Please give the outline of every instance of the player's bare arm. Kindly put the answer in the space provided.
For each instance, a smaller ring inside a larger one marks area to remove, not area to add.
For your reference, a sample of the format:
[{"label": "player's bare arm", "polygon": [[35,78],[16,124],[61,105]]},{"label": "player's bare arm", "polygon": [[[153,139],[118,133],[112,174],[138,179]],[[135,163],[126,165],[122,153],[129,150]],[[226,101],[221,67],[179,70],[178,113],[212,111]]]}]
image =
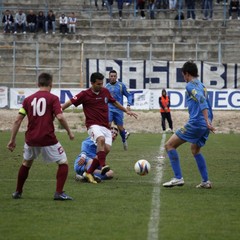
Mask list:
[{"label": "player's bare arm", "polygon": [[137,120],[138,115],[135,113],[122,106],[118,101],[117,101],[113,103],[113,105],[121,110],[130,116],[132,116],[136,118]]},{"label": "player's bare arm", "polygon": [[74,139],[74,135],[71,131],[65,118],[63,115],[64,114],[59,114],[56,116],[58,120],[67,132],[69,136],[69,139],[72,140]]},{"label": "player's bare arm", "polygon": [[71,100],[68,100],[68,101],[61,105],[63,111],[64,110],[68,108],[68,107],[72,105],[72,104]]},{"label": "player's bare arm", "polygon": [[208,109],[203,109],[205,110],[202,110],[203,115],[206,122],[207,126],[210,131],[214,133],[216,129],[213,127],[211,121],[209,121],[208,116]]},{"label": "player's bare arm", "polygon": [[7,147],[11,152],[15,149],[16,145],[16,136],[18,132],[22,122],[25,116],[26,115],[18,114],[17,118],[16,119],[13,124],[11,136],[10,140],[7,146]]}]

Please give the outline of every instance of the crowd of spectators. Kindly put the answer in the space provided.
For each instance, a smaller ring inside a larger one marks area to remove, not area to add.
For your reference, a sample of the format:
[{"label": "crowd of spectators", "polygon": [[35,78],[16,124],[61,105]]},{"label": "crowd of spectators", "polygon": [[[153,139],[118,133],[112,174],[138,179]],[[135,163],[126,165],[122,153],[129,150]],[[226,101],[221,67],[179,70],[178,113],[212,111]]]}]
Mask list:
[{"label": "crowd of spectators", "polygon": [[[201,10],[202,17],[198,15],[198,19],[207,20],[213,20],[213,7],[214,3],[213,0],[135,0],[111,0],[93,0],[97,11],[107,9],[109,13],[110,17],[112,17],[113,10],[113,5],[117,3],[116,7],[118,10],[119,20],[122,20],[124,6],[129,7],[134,3],[134,13],[142,19],[146,19],[146,11],[149,11],[149,19],[155,19],[156,13],[157,11],[162,10],[176,11],[176,15],[175,20],[181,19],[194,20],[196,19],[196,5],[201,6],[202,12]],[[48,34],[50,29],[54,35],[56,32],[56,24],[59,24],[59,30],[60,34],[76,34],[76,25],[77,19],[74,12],[67,15],[63,13],[57,18],[52,10],[49,10],[46,16],[42,10],[37,13],[30,9],[27,14],[20,10],[14,15],[12,15],[10,10],[6,10],[3,15],[2,21],[3,25],[3,33],[12,32],[16,35],[20,30],[24,35],[28,31],[33,33],[42,31]],[[237,19],[240,20],[240,11],[239,4],[240,0],[216,0],[215,4],[217,5],[221,4],[228,5],[228,12],[229,20],[232,20],[232,13],[236,11]],[[183,11],[185,7],[186,11]]]},{"label": "crowd of spectators", "polygon": [[76,33],[76,24],[77,20],[74,12],[70,13],[69,16],[62,14],[57,21],[56,17],[53,11],[49,10],[46,16],[45,16],[43,11],[39,11],[37,15],[33,10],[29,10],[28,14],[24,13],[23,10],[20,10],[13,16],[10,10],[6,10],[2,18],[3,28],[4,33],[10,32],[9,33],[13,32],[15,35],[19,32],[26,34],[27,29],[31,33],[41,32],[41,31],[48,35],[50,29],[52,30],[52,34],[55,34],[56,30],[56,21],[59,23],[59,30],[61,34]]}]

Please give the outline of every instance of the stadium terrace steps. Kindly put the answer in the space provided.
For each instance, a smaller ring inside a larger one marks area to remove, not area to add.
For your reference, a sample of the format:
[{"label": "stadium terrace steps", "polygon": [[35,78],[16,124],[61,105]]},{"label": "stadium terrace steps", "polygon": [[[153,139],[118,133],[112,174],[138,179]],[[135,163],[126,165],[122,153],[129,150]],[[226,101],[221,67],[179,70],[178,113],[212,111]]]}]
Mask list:
[{"label": "stadium terrace steps", "polygon": [[[37,12],[42,9],[45,12],[51,8],[56,13],[57,21],[56,35],[40,33],[35,34],[31,33],[24,34],[0,34],[0,64],[1,68],[0,79],[0,85],[12,86],[13,70],[13,66],[16,66],[16,71],[14,79],[14,87],[36,87],[36,82],[34,79],[37,73],[41,71],[46,70],[53,74],[61,77],[61,87],[79,87],[79,80],[82,76],[81,71],[85,71],[86,58],[113,59],[150,60],[186,60],[190,58],[205,61],[218,62],[219,60],[229,63],[238,63],[240,52],[239,44],[240,32],[239,22],[234,14],[232,21],[222,19],[223,13],[223,5],[218,6],[214,5],[214,15],[212,21],[203,21],[200,7],[197,8],[197,21],[185,20],[180,23],[173,20],[177,12],[165,11],[158,11],[154,20],[149,19],[149,14],[146,9],[146,19],[141,20],[139,16],[133,12],[133,6],[127,7],[124,5],[122,21],[119,21],[117,8],[115,3],[113,11],[113,17],[111,20],[106,9],[97,11],[94,5],[94,1],[61,1],[52,0],[43,2],[35,0],[18,2],[9,0],[3,2],[3,10],[8,8],[15,13],[18,9],[22,9],[26,12],[31,9]],[[58,18],[62,12],[69,13],[73,11],[77,14],[77,34],[73,34],[63,35],[59,34],[58,22]],[[220,46],[222,50],[221,54],[219,51]],[[33,78],[33,82],[28,80]]]}]

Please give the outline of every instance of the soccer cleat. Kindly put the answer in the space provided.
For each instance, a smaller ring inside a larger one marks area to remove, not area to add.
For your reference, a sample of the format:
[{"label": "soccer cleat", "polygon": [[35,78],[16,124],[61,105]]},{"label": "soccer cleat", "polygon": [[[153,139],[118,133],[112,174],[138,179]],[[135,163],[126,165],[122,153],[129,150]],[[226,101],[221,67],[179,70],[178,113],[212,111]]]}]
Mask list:
[{"label": "soccer cleat", "polygon": [[20,199],[22,194],[23,193],[17,191],[13,193],[12,196],[13,199]]},{"label": "soccer cleat", "polygon": [[125,132],[125,140],[127,140],[130,135],[130,133],[126,131]]},{"label": "soccer cleat", "polygon": [[108,172],[110,169],[111,168],[107,165],[106,165],[102,167],[101,170],[101,175],[105,175],[107,171]]},{"label": "soccer cleat", "polygon": [[96,175],[93,175],[96,182],[99,183],[102,181],[100,177]]},{"label": "soccer cleat", "polygon": [[179,179],[175,178],[173,178],[168,182],[163,183],[163,186],[166,187],[183,186],[184,184],[184,179],[183,178]]},{"label": "soccer cleat", "polygon": [[202,182],[198,185],[195,187],[198,188],[211,189],[212,187],[212,183],[209,181],[205,181],[207,182]]},{"label": "soccer cleat", "polygon": [[76,174],[75,176],[75,180],[78,181],[84,181],[85,179],[82,175]]},{"label": "soccer cleat", "polygon": [[126,140],[124,143],[123,141],[123,148],[126,152],[128,149],[128,144]]},{"label": "soccer cleat", "polygon": [[74,199],[63,192],[61,193],[57,193],[57,191],[54,195],[54,200],[62,200],[60,201],[68,200],[72,200]]},{"label": "soccer cleat", "polygon": [[83,174],[84,178],[86,178],[89,183],[92,183],[97,184],[97,181],[95,181],[93,176],[92,175],[92,174],[85,172]]}]

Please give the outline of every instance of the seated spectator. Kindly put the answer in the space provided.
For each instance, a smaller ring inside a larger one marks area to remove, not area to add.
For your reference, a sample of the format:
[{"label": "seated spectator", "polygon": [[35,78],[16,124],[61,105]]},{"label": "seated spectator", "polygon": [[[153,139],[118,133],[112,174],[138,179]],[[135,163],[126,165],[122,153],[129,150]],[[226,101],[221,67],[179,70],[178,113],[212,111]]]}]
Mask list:
[{"label": "seated spectator", "polygon": [[3,16],[2,21],[4,28],[4,33],[9,32],[11,32],[13,27],[14,21],[14,19],[12,15],[9,10],[6,10],[4,15]]},{"label": "seated spectator", "polygon": [[48,33],[48,29],[51,28],[52,28],[52,34],[55,34],[56,25],[56,21],[55,16],[52,10],[49,10],[48,14],[46,18],[45,25],[45,30],[47,35]]},{"label": "seated spectator", "polygon": [[231,0],[229,6],[229,20],[232,20],[232,12],[235,11],[237,12],[237,16],[239,21],[240,19],[240,13],[239,4],[239,0]]},{"label": "seated spectator", "polygon": [[77,20],[75,16],[75,14],[73,11],[68,19],[68,25],[69,33],[73,32],[75,35],[76,31],[76,20]]},{"label": "seated spectator", "polygon": [[44,33],[45,31],[45,21],[46,19],[44,15],[43,11],[39,11],[38,15],[37,16],[37,22],[36,29],[37,33],[40,29],[42,29]]},{"label": "seated spectator", "polygon": [[[98,10],[99,10],[98,1],[99,0],[95,0],[95,6],[97,9]],[[102,11],[104,9],[105,1],[106,0],[102,0],[102,5],[101,3],[102,7]]]},{"label": "seated spectator", "polygon": [[62,14],[59,18],[60,29],[59,27],[59,29],[61,34],[67,34],[68,28],[67,23],[68,25],[68,20],[67,16],[64,15],[66,14]]},{"label": "seated spectator", "polygon": [[20,9],[18,13],[16,13],[15,18],[14,30],[14,34],[17,34],[18,27],[19,28],[22,30],[23,34],[26,34],[26,14],[21,10]]},{"label": "seated spectator", "polygon": [[33,10],[30,10],[28,15],[27,16],[27,24],[30,32],[35,32],[36,30],[37,17],[35,13],[34,14]]}]

